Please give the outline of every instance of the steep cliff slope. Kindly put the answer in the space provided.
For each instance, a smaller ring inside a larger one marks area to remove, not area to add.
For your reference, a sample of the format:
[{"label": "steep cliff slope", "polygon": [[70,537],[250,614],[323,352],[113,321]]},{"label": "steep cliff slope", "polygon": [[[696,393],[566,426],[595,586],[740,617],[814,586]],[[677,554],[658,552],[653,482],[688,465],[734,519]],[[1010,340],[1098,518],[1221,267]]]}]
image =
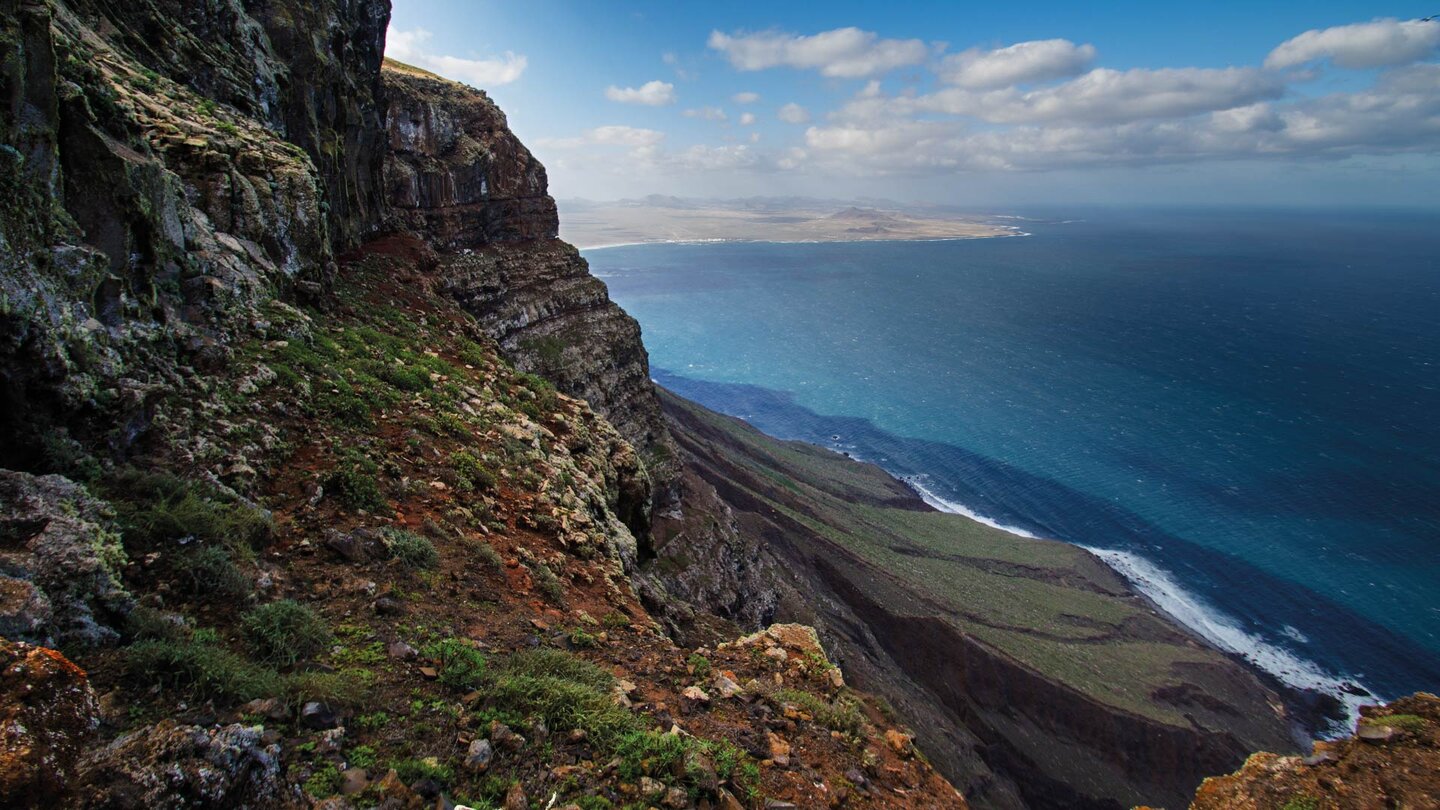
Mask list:
[{"label": "steep cliff slope", "polygon": [[[1124,807],[1143,802],[1182,805],[1201,778],[1239,762],[1253,749],[1290,745],[1280,701],[1238,664],[1190,639],[1133,595],[1113,572],[1085,551],[1064,544],[1019,538],[963,518],[935,512],[883,471],[807,445],[774,441],[741,423],[666,393],[661,396],[687,466],[715,486],[744,536],[759,539],[753,552],[766,560],[779,596],[775,617],[814,624],[856,682],[888,698],[902,716],[914,719],[924,748],[977,806]],[[689,525],[659,525],[660,564],[688,576],[705,567],[689,545]]]},{"label": "steep cliff slope", "polygon": [[[846,684],[808,628],[785,626],[711,647],[679,647],[637,597],[638,566],[667,441],[635,328],[555,233],[543,175],[483,95],[444,83],[432,113],[465,130],[455,178],[486,176],[448,227],[391,201],[387,183],[436,141],[384,129],[379,63],[385,3],[113,3],[81,1],[0,5],[6,47],[0,218],[0,369],[5,383],[0,470],[0,633],[27,643],[0,645],[4,729],[0,737],[0,805],[89,807],[526,806],[785,806],[962,807],[964,801],[913,749],[909,735]],[[585,402],[510,363],[553,354],[530,340],[573,339],[575,369],[552,368],[555,379],[595,398],[642,446],[642,452]]]}]

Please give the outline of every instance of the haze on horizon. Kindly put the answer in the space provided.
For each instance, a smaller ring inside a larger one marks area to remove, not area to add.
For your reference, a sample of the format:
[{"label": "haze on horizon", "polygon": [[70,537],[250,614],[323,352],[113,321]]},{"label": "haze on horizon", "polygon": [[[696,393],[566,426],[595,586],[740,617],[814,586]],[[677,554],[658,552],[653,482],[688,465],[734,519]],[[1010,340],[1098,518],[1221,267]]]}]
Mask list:
[{"label": "haze on horizon", "polygon": [[486,90],[508,114],[512,127],[547,166],[554,196],[603,200],[659,194],[695,197],[775,196],[869,197],[975,206],[1102,203],[1440,207],[1440,20],[1424,18],[1440,9],[1409,1],[1383,6],[1354,2],[1111,6],[1108,10],[1054,2],[961,9],[950,3],[786,5],[746,2],[717,7],[688,4],[395,0],[386,55]]}]

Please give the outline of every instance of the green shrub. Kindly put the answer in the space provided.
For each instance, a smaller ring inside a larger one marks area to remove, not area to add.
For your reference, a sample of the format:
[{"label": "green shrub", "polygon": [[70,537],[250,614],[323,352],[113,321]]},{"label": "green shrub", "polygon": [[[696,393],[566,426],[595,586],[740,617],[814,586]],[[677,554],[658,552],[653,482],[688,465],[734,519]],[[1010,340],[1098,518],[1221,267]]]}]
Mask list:
[{"label": "green shrub", "polygon": [[125,675],[136,682],[183,689],[201,698],[238,702],[276,695],[281,689],[281,680],[273,670],[260,666],[217,645],[190,641],[151,640],[138,642],[126,650]]},{"label": "green shrub", "polygon": [[350,766],[368,769],[372,768],[376,763],[376,757],[377,751],[373,746],[365,745],[358,745],[349,752],[347,759]]},{"label": "green shrub", "polygon": [[228,550],[218,546],[208,546],[181,553],[177,558],[176,569],[190,592],[197,596],[234,598],[248,595],[251,588],[250,581],[234,563]]},{"label": "green shrub", "polygon": [[346,449],[341,454],[334,469],[325,477],[324,486],[343,504],[353,509],[375,512],[388,512],[388,506],[377,479],[379,469],[377,464],[362,453],[353,449]]},{"label": "green shrub", "polygon": [[310,607],[288,599],[257,607],[246,614],[242,622],[242,629],[251,648],[259,658],[281,665],[289,665],[316,656],[331,645],[333,638],[323,619]]},{"label": "green shrub", "polygon": [[184,623],[151,607],[141,605],[136,607],[126,616],[125,627],[129,636],[137,640],[160,640],[177,641],[184,640],[188,634],[188,629]]},{"label": "green shrub", "polygon": [[459,479],[462,491],[481,490],[493,490],[496,484],[496,478],[493,472],[486,467],[480,458],[469,452],[461,450],[451,455],[451,466]]},{"label": "green shrub", "polygon": [[432,542],[421,536],[407,530],[387,527],[381,530],[382,539],[390,557],[399,561],[406,568],[412,570],[432,570],[440,565],[440,557]]},{"label": "green shrub", "polygon": [[472,546],[481,562],[498,572],[503,572],[505,565],[502,555],[489,542],[482,540],[477,540]]},{"label": "green shrub", "polygon": [[456,689],[473,689],[481,685],[486,669],[486,660],[484,655],[468,643],[460,639],[448,638],[426,645],[422,653],[438,662],[439,675],[438,679],[441,683]]},{"label": "green shrub", "polygon": [[1320,803],[1317,798],[1310,796],[1298,796],[1290,799],[1282,806],[1281,810],[1319,810]]},{"label": "green shrub", "polygon": [[559,579],[548,565],[542,562],[537,562],[530,568],[538,590],[558,606],[564,607],[565,603],[565,590]]},{"label": "green shrub", "polygon": [[587,649],[596,647],[599,643],[598,637],[580,627],[576,627],[569,632],[568,637],[570,644],[577,648]]}]

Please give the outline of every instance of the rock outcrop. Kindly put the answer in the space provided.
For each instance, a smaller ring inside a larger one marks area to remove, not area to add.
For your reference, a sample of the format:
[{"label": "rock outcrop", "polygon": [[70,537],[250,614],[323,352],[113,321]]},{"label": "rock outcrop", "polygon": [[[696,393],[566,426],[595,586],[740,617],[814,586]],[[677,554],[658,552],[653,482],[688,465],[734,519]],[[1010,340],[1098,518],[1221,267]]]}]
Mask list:
[{"label": "rock outcrop", "polygon": [[124,735],[86,756],[77,771],[73,807],[133,810],[202,807],[255,808],[303,805],[281,778],[280,746],[261,741],[263,729],[232,724],[215,728],[204,728],[165,720]]},{"label": "rock outcrop", "polygon": [[1385,705],[1364,708],[1355,735],[1345,739],[1316,742],[1309,756],[1284,756],[1271,753],[1255,753],[1233,774],[1206,779],[1196,793],[1190,810],[1268,810],[1272,808],[1357,810],[1386,807],[1440,808],[1440,698],[1424,692]]},{"label": "rock outcrop", "polygon": [[70,788],[75,764],[100,725],[100,706],[84,672],[55,650],[0,639],[0,795],[12,809],[55,807]]},{"label": "rock outcrop", "polygon": [[118,639],[117,626],[134,604],[120,578],[126,557],[109,505],[91,496],[83,487],[59,475],[39,476],[0,469],[0,635],[50,644],[93,645]]}]

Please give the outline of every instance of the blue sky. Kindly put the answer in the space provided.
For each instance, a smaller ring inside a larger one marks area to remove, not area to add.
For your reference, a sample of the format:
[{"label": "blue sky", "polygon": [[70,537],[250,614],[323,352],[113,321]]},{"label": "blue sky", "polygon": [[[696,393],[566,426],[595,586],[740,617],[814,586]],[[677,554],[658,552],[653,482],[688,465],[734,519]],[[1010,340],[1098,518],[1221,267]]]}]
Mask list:
[{"label": "blue sky", "polygon": [[547,163],[555,196],[606,199],[655,193],[706,196],[802,194],[840,197],[879,196],[974,206],[1098,202],[1440,205],[1440,23],[1416,20],[1440,9],[1423,3],[1306,2],[1169,4],[963,3],[731,3],[394,0],[389,54],[487,90],[508,114],[513,130]]}]

